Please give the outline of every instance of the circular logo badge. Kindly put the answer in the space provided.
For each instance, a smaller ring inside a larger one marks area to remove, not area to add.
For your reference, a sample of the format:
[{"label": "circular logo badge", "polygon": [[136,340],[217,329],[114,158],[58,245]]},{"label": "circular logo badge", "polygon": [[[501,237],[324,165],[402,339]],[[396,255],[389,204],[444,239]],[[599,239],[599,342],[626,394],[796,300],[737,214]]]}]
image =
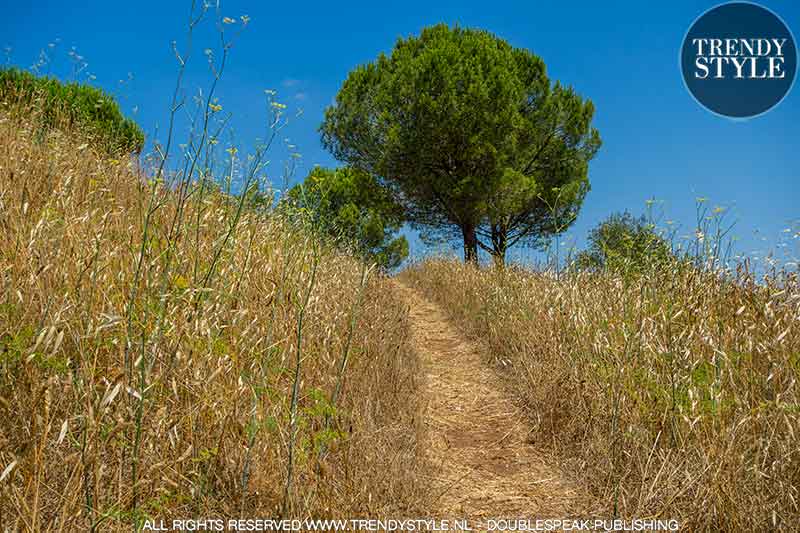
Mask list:
[{"label": "circular logo badge", "polygon": [[770,110],[783,100],[793,85],[797,68],[797,50],[794,38],[788,27],[775,13],[759,5],[746,2],[731,2],[709,9],[690,26],[682,44],[680,62],[684,81],[688,90],[699,104],[716,114],[737,119],[743,119],[758,116]]}]

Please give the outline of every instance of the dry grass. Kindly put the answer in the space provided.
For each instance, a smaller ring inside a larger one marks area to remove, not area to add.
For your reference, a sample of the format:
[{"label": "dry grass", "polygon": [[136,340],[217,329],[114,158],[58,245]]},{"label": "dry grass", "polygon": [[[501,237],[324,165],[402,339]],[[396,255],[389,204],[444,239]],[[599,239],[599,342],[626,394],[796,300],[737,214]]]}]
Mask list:
[{"label": "dry grass", "polygon": [[800,288],[796,274],[769,277],[758,284],[743,271],[724,282],[717,276],[688,269],[653,271],[642,277],[623,278],[606,274],[575,274],[557,280],[549,274],[510,269],[504,271],[480,270],[449,260],[428,260],[404,272],[405,279],[443,306],[467,334],[483,340],[527,407],[534,424],[533,441],[574,459],[573,469],[584,472],[597,500],[622,517],[675,518],[689,531],[755,531],[800,529],[800,385]]},{"label": "dry grass", "polygon": [[514,517],[536,518],[576,516],[594,510],[588,504],[585,491],[568,477],[553,458],[528,442],[530,427],[527,418],[501,377],[494,372],[482,352],[480,345],[465,338],[439,305],[421,297],[419,292],[398,283],[397,289],[409,303],[413,344],[420,357],[425,376],[423,394],[427,399],[424,417],[428,445],[426,473],[434,496],[431,502],[430,517],[468,519],[476,531],[487,531],[478,525],[490,519]]},{"label": "dry grass", "polygon": [[[99,157],[88,142],[54,131],[44,134],[30,124],[0,115],[0,520],[5,530],[100,531],[126,530],[144,518],[276,517],[283,505],[289,448],[295,452],[287,517],[375,516],[414,512],[424,495],[414,476],[419,452],[415,376],[417,362],[409,347],[408,314],[385,280],[369,275],[359,306],[363,265],[272,216],[246,209],[232,231],[236,208],[231,196],[198,192],[196,183],[188,184],[182,202],[174,190],[142,180],[132,163]],[[291,399],[299,339],[302,348],[296,415],[291,421]],[[337,405],[330,405],[345,347],[350,347]],[[302,328],[297,325],[307,293],[309,297]],[[353,310],[359,314],[349,338]],[[136,273],[141,250],[142,268]]]}]

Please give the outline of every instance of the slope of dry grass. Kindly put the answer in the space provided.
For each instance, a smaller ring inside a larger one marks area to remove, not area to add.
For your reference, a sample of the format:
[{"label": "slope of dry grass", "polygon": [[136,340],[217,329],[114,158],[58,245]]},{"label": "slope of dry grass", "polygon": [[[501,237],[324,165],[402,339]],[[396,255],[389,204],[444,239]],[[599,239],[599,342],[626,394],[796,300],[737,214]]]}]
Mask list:
[{"label": "slope of dry grass", "polygon": [[675,518],[689,531],[755,531],[800,529],[800,385],[800,287],[795,273],[781,280],[772,277],[757,285],[744,273],[729,282],[690,269],[654,271],[636,279],[603,274],[570,275],[558,280],[548,274],[516,270],[480,270],[450,260],[428,260],[404,272],[407,281],[443,306],[467,334],[484,341],[524,403],[535,425],[532,440],[573,460],[575,470],[583,472],[599,501],[623,517]]},{"label": "slope of dry grass", "polygon": [[[201,192],[197,183],[188,184],[181,202],[175,190],[148,182],[126,161],[99,157],[88,142],[54,131],[44,134],[33,125],[0,116],[0,519],[7,530],[130,530],[130,523],[147,518],[253,517],[278,516],[285,503],[287,517],[371,516],[413,511],[425,495],[415,478],[418,450],[415,358],[410,350],[407,312],[383,279],[370,273],[362,289],[363,265],[271,216],[246,209],[235,225],[236,201],[219,193]],[[299,345],[301,349],[296,408],[291,405]],[[290,451],[292,456],[291,486],[286,489]]]}]

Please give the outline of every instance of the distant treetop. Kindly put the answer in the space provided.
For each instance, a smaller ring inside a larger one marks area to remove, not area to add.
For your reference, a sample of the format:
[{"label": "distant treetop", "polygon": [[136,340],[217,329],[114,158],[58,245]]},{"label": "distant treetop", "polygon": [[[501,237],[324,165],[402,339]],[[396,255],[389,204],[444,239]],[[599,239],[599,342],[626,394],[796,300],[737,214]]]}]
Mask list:
[{"label": "distant treetop", "polygon": [[314,226],[342,243],[353,247],[354,251],[369,261],[375,262],[385,270],[396,269],[409,254],[408,243],[405,237],[398,234],[404,221],[401,207],[395,202],[387,190],[371,175],[363,171],[347,167],[332,169],[315,167],[303,182],[289,190],[283,204],[290,212],[302,213],[312,221]]},{"label": "distant treetop", "polygon": [[574,264],[578,269],[595,271],[608,270],[620,273],[627,272],[643,272],[674,258],[669,242],[657,232],[654,225],[645,216],[635,217],[627,211],[623,213],[614,213],[589,232],[587,249],[579,253]]}]

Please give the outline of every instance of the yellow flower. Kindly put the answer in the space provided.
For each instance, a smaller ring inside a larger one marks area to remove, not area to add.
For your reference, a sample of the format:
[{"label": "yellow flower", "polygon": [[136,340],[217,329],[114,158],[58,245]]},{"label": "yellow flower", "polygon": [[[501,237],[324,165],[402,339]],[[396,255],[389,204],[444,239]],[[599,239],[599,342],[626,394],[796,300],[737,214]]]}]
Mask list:
[{"label": "yellow flower", "polygon": [[209,106],[212,111],[213,112],[217,112],[222,110],[222,106],[217,104],[211,103]]},{"label": "yellow flower", "polygon": [[180,275],[178,275],[173,280],[175,287],[181,290],[188,288],[189,284],[188,280],[184,277]]}]

